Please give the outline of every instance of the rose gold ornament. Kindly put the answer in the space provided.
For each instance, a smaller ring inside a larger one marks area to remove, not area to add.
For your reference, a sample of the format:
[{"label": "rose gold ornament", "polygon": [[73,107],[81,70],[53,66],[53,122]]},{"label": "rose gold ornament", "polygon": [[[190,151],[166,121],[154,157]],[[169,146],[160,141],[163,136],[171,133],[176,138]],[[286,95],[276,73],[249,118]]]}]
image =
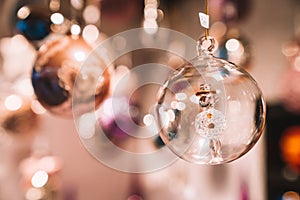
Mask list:
[{"label": "rose gold ornament", "polygon": [[[81,36],[74,37],[70,36],[67,36],[44,45],[40,48],[36,62],[32,72],[32,82],[35,93],[40,103],[49,111],[54,114],[68,117],[72,117],[72,97],[75,98],[77,108],[83,113],[91,110],[86,105],[93,100],[95,103],[95,107],[98,107],[108,94],[110,79],[109,71],[101,58],[94,53],[91,54],[92,49],[84,40]],[[74,82],[78,80],[77,88],[74,88]],[[82,65],[86,65],[83,71],[80,70]],[[95,90],[90,89],[95,87]]]}]

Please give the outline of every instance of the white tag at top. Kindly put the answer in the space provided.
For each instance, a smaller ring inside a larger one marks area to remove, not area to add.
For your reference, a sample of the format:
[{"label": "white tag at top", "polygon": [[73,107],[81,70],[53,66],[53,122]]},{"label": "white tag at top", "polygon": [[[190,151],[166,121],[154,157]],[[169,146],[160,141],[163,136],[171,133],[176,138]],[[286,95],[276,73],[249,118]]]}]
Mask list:
[{"label": "white tag at top", "polygon": [[199,12],[199,17],[201,26],[207,29],[209,29],[209,15],[208,15],[204,13]]}]

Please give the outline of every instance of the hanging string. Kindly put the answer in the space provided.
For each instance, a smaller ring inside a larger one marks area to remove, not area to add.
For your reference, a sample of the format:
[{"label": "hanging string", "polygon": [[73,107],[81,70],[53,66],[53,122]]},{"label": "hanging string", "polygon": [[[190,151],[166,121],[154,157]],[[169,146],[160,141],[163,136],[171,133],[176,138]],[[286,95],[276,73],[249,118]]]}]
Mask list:
[{"label": "hanging string", "polygon": [[[205,0],[205,14],[208,15],[209,15],[209,11],[208,0]],[[205,38],[208,39],[209,33],[209,28],[206,28],[205,31]]]},{"label": "hanging string", "polygon": [[209,53],[212,52],[215,46],[215,42],[214,38],[209,35],[209,9],[208,0],[205,0],[205,13],[203,13],[199,12],[199,17],[201,26],[205,28],[205,35],[199,38],[197,45],[198,54],[200,55],[203,52]]}]

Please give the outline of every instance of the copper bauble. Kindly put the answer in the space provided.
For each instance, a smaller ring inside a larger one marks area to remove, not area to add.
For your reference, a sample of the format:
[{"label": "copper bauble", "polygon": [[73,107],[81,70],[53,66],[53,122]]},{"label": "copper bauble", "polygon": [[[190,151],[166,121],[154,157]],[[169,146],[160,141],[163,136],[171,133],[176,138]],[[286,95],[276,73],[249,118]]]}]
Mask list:
[{"label": "copper bauble", "polygon": [[[72,103],[72,97],[75,98],[76,104],[76,109],[79,109],[81,113],[88,112],[91,108],[88,106],[93,100],[97,108],[109,93],[109,72],[101,58],[92,53],[92,48],[86,43],[82,37],[67,36],[44,45],[40,48],[36,62],[32,72],[32,82],[35,93],[40,103],[50,112],[62,116],[71,117],[73,108]],[[74,89],[75,80],[79,82]],[[97,77],[100,71],[102,77]],[[82,65],[84,65],[84,71],[81,70]]]}]

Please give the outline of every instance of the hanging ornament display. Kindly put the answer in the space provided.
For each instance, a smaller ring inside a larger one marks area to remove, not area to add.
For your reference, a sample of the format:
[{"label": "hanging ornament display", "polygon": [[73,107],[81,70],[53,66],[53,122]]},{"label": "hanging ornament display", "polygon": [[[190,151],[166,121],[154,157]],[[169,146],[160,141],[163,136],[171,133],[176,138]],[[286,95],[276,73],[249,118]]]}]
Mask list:
[{"label": "hanging ornament display", "polygon": [[201,25],[206,28],[206,32],[205,36],[199,39],[197,48],[198,52],[198,56],[187,63],[181,66],[169,77],[160,89],[158,95],[156,109],[158,123],[161,138],[166,144],[176,155],[185,160],[193,163],[202,164],[218,164],[230,162],[240,157],[250,150],[259,139],[264,128],[266,111],[265,104],[262,93],[254,79],[243,69],[228,61],[215,57],[211,53],[215,44],[215,40],[209,35],[208,26],[208,6],[205,14],[201,13],[200,16]]},{"label": "hanging ornament display", "polygon": [[[95,54],[89,55],[93,49],[79,36],[67,36],[55,41],[47,43],[40,48],[36,62],[32,72],[32,83],[36,96],[39,101],[46,109],[52,113],[63,116],[70,117],[72,116],[72,96],[79,105],[75,109],[79,109],[81,113],[87,112],[89,108],[85,107],[90,101],[95,101],[95,107],[98,107],[108,94],[109,90],[110,75],[103,60]],[[81,66],[86,60],[88,56],[91,63],[84,63],[89,66],[83,71],[79,71]],[[75,79],[77,83],[78,88],[73,88]],[[103,75],[100,77],[96,77],[97,72]],[[71,93],[76,89],[76,95]],[[90,90],[96,86],[96,90]]]}]

